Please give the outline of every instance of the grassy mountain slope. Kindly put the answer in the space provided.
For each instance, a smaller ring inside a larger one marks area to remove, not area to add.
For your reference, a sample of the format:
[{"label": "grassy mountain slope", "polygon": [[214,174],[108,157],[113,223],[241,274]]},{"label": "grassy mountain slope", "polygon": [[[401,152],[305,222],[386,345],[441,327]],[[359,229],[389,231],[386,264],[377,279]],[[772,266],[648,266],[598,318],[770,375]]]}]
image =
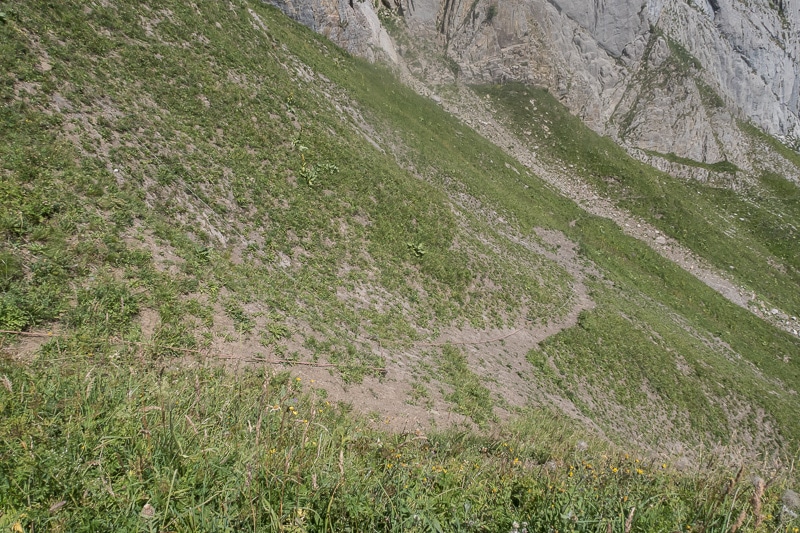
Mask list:
[{"label": "grassy mountain slope", "polygon": [[[542,531],[555,524],[581,530],[620,529],[636,503],[639,523],[726,528],[747,505],[712,475],[694,478],[621,458],[609,442],[623,443],[631,454],[641,450],[695,459],[707,446],[722,445],[771,458],[796,451],[800,342],[728,301],[609,222],[589,215],[467,127],[402,85],[387,70],[357,60],[258,2],[207,3],[151,2],[5,4],[0,29],[0,162],[0,329],[45,334],[33,348],[11,335],[3,337],[0,398],[0,502],[9,521],[27,516],[54,529],[95,528],[208,529],[431,529],[446,517],[449,528],[494,530],[550,512]],[[720,240],[708,209],[724,200],[739,213],[739,198],[703,188],[703,201],[687,204],[686,185],[635,167],[649,178],[638,181],[626,159],[615,171],[652,201],[624,204],[637,213],[658,208],[662,227],[717,265],[734,265],[738,276],[788,309],[798,309],[793,233],[782,232],[760,203],[740,240]],[[468,432],[422,438],[382,434],[344,407],[321,409],[327,401],[372,397],[359,410],[393,417],[405,409],[435,423],[456,420],[492,429],[493,437]],[[764,176],[788,225],[797,221],[794,185],[777,176]],[[263,362],[300,362],[307,393],[285,374],[269,375]],[[763,501],[774,525],[785,525],[776,483]],[[604,441],[582,456],[572,446],[587,425]],[[236,375],[209,370],[224,358],[241,367]],[[758,275],[766,254],[784,270]],[[707,231],[707,249],[681,229]],[[642,507],[662,497],[680,504]]]},{"label": "grassy mountain slope", "polygon": [[[544,90],[508,85],[500,87],[478,87],[479,94],[494,96],[499,113],[523,141],[540,148],[543,157],[573,165],[576,173],[607,197],[615,199],[617,204],[654,225],[664,233],[676,239],[721,270],[729,270],[732,277],[766,301],[796,316],[800,307],[798,291],[785,289],[800,285],[800,260],[795,252],[799,238],[797,224],[800,210],[798,185],[779,176],[765,164],[757,170],[756,180],[739,179],[737,192],[726,186],[677,179],[633,159],[608,138],[602,138],[584,126]],[[727,175],[727,181],[737,182],[735,165],[719,163],[716,168],[718,174]],[[774,141],[769,148],[756,144],[764,135],[750,125],[743,128],[754,138],[753,146],[766,152],[776,148]],[[797,166],[797,155],[784,147],[783,152],[788,161]],[[701,163],[683,159],[683,164],[701,167]],[[705,166],[714,171],[713,165]]]}]

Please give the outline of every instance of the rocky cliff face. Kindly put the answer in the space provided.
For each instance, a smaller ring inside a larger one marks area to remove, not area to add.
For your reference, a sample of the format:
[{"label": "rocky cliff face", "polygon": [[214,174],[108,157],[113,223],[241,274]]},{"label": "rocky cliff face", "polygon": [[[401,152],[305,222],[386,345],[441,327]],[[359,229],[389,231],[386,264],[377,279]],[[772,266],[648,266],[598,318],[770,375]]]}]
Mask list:
[{"label": "rocky cliff face", "polygon": [[[748,119],[769,133],[791,141],[800,138],[800,0],[504,0],[383,0],[382,9],[389,9],[403,17],[414,42],[435,43],[439,50],[459,66],[459,75],[467,82],[516,80],[547,87],[591,127],[631,147],[712,163],[725,160],[747,167],[746,157],[737,141],[737,119]],[[331,38],[349,50],[372,59],[381,56],[395,62],[403,61],[382,26],[370,1],[326,0],[271,0],[286,13]]]},{"label": "rocky cliff face", "polygon": [[386,30],[382,27],[372,3],[352,0],[271,0],[270,2],[292,18],[319,33],[324,35],[353,54],[366,58],[371,61],[382,59],[395,63],[399,60],[392,42]]}]

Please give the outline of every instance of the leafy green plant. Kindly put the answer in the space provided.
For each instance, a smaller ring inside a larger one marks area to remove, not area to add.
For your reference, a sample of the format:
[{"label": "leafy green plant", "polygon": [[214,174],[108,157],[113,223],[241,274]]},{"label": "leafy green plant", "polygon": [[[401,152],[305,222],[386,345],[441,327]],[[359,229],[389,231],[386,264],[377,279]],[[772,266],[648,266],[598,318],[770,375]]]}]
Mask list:
[{"label": "leafy green plant", "polygon": [[300,177],[305,180],[308,186],[311,187],[318,185],[322,174],[332,175],[339,172],[339,168],[335,164],[327,163],[322,163],[314,165],[302,165],[300,172]]},{"label": "leafy green plant", "polygon": [[314,165],[306,166],[304,165],[300,170],[300,177],[305,180],[306,184],[310,187],[318,186],[320,174],[319,173]]},{"label": "leafy green plant", "polygon": [[427,253],[427,250],[425,250],[423,243],[419,242],[416,243],[410,242],[406,244],[407,248],[413,253],[415,257],[420,258],[424,257]]},{"label": "leafy green plant", "polygon": [[238,302],[232,299],[225,302],[225,309],[226,313],[234,322],[237,331],[241,333],[250,333],[253,329],[255,325],[255,321],[249,316]]},{"label": "leafy green plant", "polygon": [[0,329],[15,331],[22,331],[32,323],[31,316],[22,309],[17,306],[13,299],[4,294],[0,298]]},{"label": "leafy green plant", "polygon": [[324,163],[320,163],[316,165],[319,170],[330,175],[333,175],[339,172],[339,168],[337,165],[330,163],[326,162]]}]

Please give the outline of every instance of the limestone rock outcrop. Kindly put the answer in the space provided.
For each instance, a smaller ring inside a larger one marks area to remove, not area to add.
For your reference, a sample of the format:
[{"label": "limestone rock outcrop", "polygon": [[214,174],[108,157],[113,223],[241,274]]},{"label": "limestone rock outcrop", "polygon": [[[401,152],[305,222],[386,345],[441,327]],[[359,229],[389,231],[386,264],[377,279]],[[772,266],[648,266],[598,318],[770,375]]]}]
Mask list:
[{"label": "limestone rock outcrop", "polygon": [[800,0],[563,0],[384,0],[377,6],[370,0],[270,0],[292,17],[326,35],[350,51],[370,59],[385,58],[393,62],[404,61],[375,14],[380,7],[401,17],[416,42],[426,42],[457,65],[459,78],[468,82],[492,82],[514,80],[546,87],[589,126],[631,148],[669,154],[706,163],[726,160],[746,166],[745,155],[735,142],[738,120],[749,120],[768,133],[795,144],[800,138]]},{"label": "limestone rock outcrop", "polygon": [[289,16],[302,24],[327,37],[353,54],[366,58],[371,61],[382,59],[392,62],[397,62],[398,58],[393,44],[386,30],[382,27],[373,4],[369,1],[345,0],[270,0],[270,2]]}]

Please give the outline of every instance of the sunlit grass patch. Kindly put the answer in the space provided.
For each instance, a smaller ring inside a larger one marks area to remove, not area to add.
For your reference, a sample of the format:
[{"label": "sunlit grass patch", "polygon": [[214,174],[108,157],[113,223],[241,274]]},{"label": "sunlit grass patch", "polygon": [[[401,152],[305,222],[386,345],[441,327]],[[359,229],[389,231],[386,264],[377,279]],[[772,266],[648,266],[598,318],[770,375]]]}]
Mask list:
[{"label": "sunlit grass patch", "polygon": [[193,370],[141,366],[135,358],[57,357],[57,350],[49,349],[28,369],[4,359],[0,363],[0,442],[0,521],[9,527],[18,522],[23,530],[72,530],[84,528],[196,530],[222,527],[274,531],[323,530],[511,530],[514,522],[527,524],[528,531],[592,531],[621,530],[627,520],[634,530],[682,529],[728,531],[740,515],[745,530],[754,530],[757,524],[789,531],[798,524],[785,477],[759,479],[707,463],[692,466],[624,452],[585,435],[557,414],[533,410],[488,436],[462,431],[393,434],[374,429],[369,422],[328,401],[323,393],[294,375],[255,368],[235,375],[210,367]]}]

